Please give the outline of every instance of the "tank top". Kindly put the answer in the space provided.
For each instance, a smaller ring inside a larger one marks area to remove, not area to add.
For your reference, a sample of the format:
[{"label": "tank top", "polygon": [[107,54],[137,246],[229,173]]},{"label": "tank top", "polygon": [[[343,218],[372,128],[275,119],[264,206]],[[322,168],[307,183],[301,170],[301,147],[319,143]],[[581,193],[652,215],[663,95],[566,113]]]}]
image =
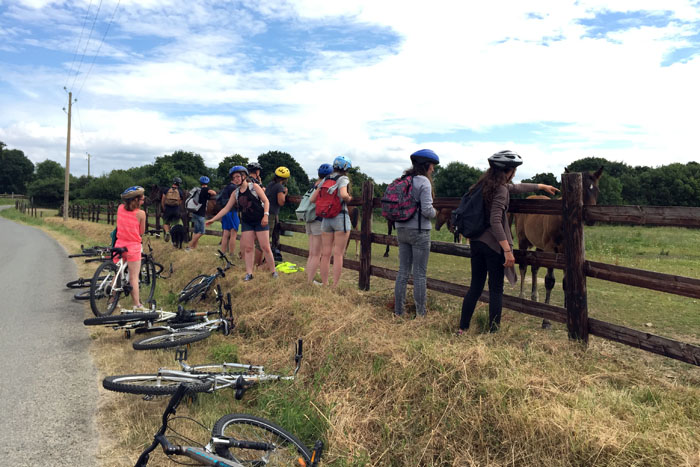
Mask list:
[{"label": "tank top", "polygon": [[118,247],[127,246],[137,244],[141,244],[140,224],[135,211],[126,211],[124,204],[120,204],[117,213],[117,240],[115,245]]}]

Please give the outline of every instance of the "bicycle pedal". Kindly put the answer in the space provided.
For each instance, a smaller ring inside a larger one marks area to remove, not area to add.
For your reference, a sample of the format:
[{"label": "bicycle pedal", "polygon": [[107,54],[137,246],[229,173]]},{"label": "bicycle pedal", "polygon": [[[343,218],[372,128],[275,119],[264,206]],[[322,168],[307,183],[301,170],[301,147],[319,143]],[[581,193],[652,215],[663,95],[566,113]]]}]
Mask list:
[{"label": "bicycle pedal", "polygon": [[124,334],[125,339],[130,339],[131,337],[131,332],[130,330],[126,330],[125,329]]},{"label": "bicycle pedal", "polygon": [[176,348],[175,352],[176,356],[175,357],[176,361],[183,362],[181,361],[186,361],[188,356],[188,350],[189,344],[188,347],[180,347]]}]

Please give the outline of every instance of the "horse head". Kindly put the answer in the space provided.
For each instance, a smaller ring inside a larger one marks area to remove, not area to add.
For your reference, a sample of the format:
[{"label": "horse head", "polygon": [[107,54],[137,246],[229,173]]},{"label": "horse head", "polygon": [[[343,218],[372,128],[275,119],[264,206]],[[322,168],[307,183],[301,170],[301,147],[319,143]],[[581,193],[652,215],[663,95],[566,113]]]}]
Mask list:
[{"label": "horse head", "polygon": [[[604,168],[602,165],[596,172],[592,173],[588,171],[582,172],[582,186],[583,204],[586,205],[593,206],[597,204],[597,199],[600,193],[599,186],[599,181],[602,175]],[[585,221],[586,225],[591,226],[596,223],[593,221]],[[565,168],[565,173],[569,173],[568,168]]]},{"label": "horse head", "polygon": [[435,227],[438,232],[444,224],[446,225],[449,231],[452,232],[453,228],[451,219],[452,209],[450,208],[443,208],[438,211],[437,215]]},{"label": "horse head", "polygon": [[147,206],[154,204],[159,204],[163,193],[162,188],[156,184],[152,184],[146,192],[145,200],[144,201],[144,205]]}]

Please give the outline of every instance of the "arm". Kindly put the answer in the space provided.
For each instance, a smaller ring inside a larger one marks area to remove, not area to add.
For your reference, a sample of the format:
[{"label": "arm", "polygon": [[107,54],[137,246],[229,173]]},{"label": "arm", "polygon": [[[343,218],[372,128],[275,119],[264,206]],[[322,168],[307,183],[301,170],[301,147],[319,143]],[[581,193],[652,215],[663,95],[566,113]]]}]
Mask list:
[{"label": "arm", "polygon": [[512,267],[515,263],[515,261],[511,246],[508,242],[505,231],[504,232],[502,221],[505,214],[506,206],[506,202],[508,198],[510,189],[506,187],[497,190],[493,199],[490,214],[490,221],[491,225],[490,229],[496,239],[503,250],[505,258],[504,267]]},{"label": "arm", "polygon": [[352,200],[352,196],[349,194],[348,189],[348,185],[344,186],[341,186],[339,190],[341,199],[346,202],[350,202]]},{"label": "arm", "polygon": [[425,178],[419,188],[419,195],[420,211],[422,216],[429,219],[436,218],[437,212],[432,204],[433,202],[431,188],[429,181]]},{"label": "arm", "polygon": [[287,189],[285,186],[284,191],[282,191],[277,193],[277,202],[280,207],[284,206],[286,199]]},{"label": "arm", "polygon": [[[264,206],[264,213],[263,217],[261,221],[261,225],[264,226],[268,224],[269,216],[269,208],[270,202],[262,188],[256,184],[252,184],[253,187],[258,195]],[[250,184],[249,187],[250,189]]]},{"label": "arm", "polygon": [[139,223],[139,231],[140,235],[144,235],[146,228],[146,215],[144,211],[140,209],[136,212]]},{"label": "arm", "polygon": [[235,197],[233,192],[226,205],[213,218],[206,221],[204,225],[210,225],[214,222],[219,220],[231,210],[235,204]]},{"label": "arm", "polygon": [[318,196],[319,190],[319,186],[320,188],[321,184],[317,184],[319,185],[316,185],[314,191],[309,199],[310,201],[310,203],[315,203]]}]

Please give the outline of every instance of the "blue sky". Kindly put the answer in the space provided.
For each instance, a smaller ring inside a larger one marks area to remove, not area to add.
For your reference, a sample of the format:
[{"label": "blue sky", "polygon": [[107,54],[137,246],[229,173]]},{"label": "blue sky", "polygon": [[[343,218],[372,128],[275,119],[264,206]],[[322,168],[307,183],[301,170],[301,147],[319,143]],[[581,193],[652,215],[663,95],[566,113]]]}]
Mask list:
[{"label": "blue sky", "polygon": [[547,171],[559,175],[568,163],[589,155],[646,166],[700,160],[694,115],[700,104],[697,81],[700,74],[700,2],[684,0],[495,1],[491,2],[447,1],[215,0],[207,1],[163,0],[0,0],[0,141],[23,152],[36,163],[47,158],[65,162],[67,88],[74,93],[71,172],[79,176],[87,172],[86,152],[92,154],[92,174],[149,163],[156,157],[181,149],[200,153],[213,168],[227,155],[239,153],[252,159],[270,149],[290,152],[311,175],[319,165],[342,153],[378,181],[389,181],[407,167],[409,153],[426,146],[436,151],[444,162],[459,161],[485,169],[487,155],[506,148],[518,151],[525,159],[520,178]]}]

